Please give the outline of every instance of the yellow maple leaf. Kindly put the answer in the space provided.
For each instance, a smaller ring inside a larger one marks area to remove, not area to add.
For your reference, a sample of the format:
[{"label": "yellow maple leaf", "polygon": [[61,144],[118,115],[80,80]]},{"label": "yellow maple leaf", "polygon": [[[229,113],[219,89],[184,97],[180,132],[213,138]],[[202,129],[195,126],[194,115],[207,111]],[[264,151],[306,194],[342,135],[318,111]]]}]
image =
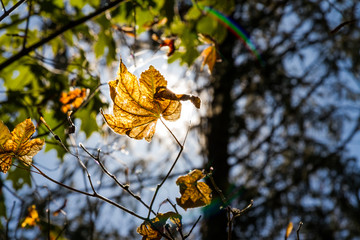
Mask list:
[{"label": "yellow maple leaf", "polygon": [[1,120],[0,123],[0,167],[2,172],[6,173],[10,167],[12,163],[12,159],[16,158],[23,162],[27,165],[31,165],[32,159],[42,148],[44,144],[44,140],[39,139],[35,139],[29,140],[35,131],[35,127],[30,119],[26,119],[26,120],[18,124],[11,133]]},{"label": "yellow maple leaf", "polygon": [[200,99],[191,95],[179,94],[175,94],[167,89],[167,82],[161,74],[152,66],[141,74],[139,81],[134,75],[129,72],[121,60],[117,79],[109,82],[111,100],[114,102],[113,110],[113,114],[105,114],[100,110],[106,122],[113,131],[119,134],[125,134],[132,138],[139,139],[144,139],[150,142],[155,132],[157,120],[161,117],[169,121],[174,121],[180,118],[181,110],[181,105],[180,100],[191,100],[194,104],[198,102],[197,107],[200,107]]},{"label": "yellow maple leaf", "polygon": [[21,224],[22,229],[23,228],[27,226],[34,227],[32,226],[36,226],[37,222],[39,222],[39,216],[35,205],[33,205],[28,208],[28,214],[24,220]]},{"label": "yellow maple leaf", "polygon": [[185,209],[189,208],[193,208],[207,205],[211,203],[211,190],[207,184],[203,182],[197,182],[201,179],[205,177],[205,176],[200,170],[196,169],[184,176],[180,176],[175,183],[180,187],[181,198],[176,198],[178,205]]}]

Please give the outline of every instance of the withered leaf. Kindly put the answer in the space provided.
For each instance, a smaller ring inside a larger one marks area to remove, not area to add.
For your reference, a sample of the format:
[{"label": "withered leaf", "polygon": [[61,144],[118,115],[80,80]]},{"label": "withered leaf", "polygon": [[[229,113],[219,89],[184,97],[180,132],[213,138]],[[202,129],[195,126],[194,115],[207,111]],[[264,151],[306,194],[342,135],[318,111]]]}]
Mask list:
[{"label": "withered leaf", "polygon": [[142,240],[157,240],[161,239],[162,235],[160,234],[164,232],[164,227],[168,219],[170,219],[172,223],[176,224],[177,226],[181,226],[181,215],[178,214],[174,212],[168,212],[164,214],[158,213],[155,218],[151,219],[150,222],[148,221],[143,222],[137,229],[138,233],[143,236]]},{"label": "withered leaf", "polygon": [[24,220],[21,224],[22,229],[23,228],[27,226],[34,227],[32,226],[36,226],[37,222],[39,222],[39,216],[35,205],[33,205],[28,208],[28,214]]},{"label": "withered leaf", "polygon": [[[167,91],[167,82],[161,74],[152,66],[141,74],[139,81],[134,75],[129,72],[121,60],[117,79],[109,82],[111,100],[114,102],[113,110],[113,114],[104,114],[102,110],[101,112],[106,122],[112,130],[119,134],[125,134],[132,138],[139,139],[144,139],[150,142],[155,132],[156,124],[157,120],[161,117],[169,121],[174,121],[180,118],[181,110],[181,106],[180,99],[176,97],[160,94],[161,91]],[[185,100],[190,100],[190,98]]]},{"label": "withered leaf", "polygon": [[12,163],[12,159],[16,158],[28,165],[31,165],[32,159],[42,148],[44,144],[44,140],[39,139],[35,139],[29,140],[35,131],[35,127],[30,119],[26,119],[26,120],[18,124],[11,133],[1,120],[0,123],[0,166],[2,172],[6,173],[10,167]]},{"label": "withered leaf", "polygon": [[201,56],[203,59],[201,67],[201,72],[206,64],[207,64],[209,70],[211,74],[212,72],[212,71],[216,61],[217,61],[217,53],[215,45],[211,45],[202,51]]},{"label": "withered leaf", "polygon": [[167,54],[168,57],[174,54],[175,50],[175,39],[173,38],[165,38],[167,39],[163,39],[160,44],[160,48],[163,47],[167,47],[165,46],[169,47],[169,50]]},{"label": "withered leaf", "polygon": [[211,203],[211,190],[207,184],[203,182],[197,182],[206,176],[200,171],[201,170],[196,169],[184,176],[181,176],[177,179],[176,184],[179,185],[181,197],[176,199],[178,205],[185,209],[199,207],[207,205]]},{"label": "withered leaf", "polygon": [[169,49],[167,55],[168,57],[174,54],[175,50],[175,39],[174,37],[164,38],[160,38],[160,36],[155,33],[152,34],[152,39],[160,44],[159,47],[168,47]]}]

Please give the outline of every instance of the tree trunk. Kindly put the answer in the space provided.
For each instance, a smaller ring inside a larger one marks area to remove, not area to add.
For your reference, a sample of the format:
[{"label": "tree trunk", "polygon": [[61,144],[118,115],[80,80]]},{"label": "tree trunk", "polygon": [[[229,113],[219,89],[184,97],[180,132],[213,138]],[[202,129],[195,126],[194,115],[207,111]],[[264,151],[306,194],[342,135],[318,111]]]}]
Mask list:
[{"label": "tree trunk", "polygon": [[[222,56],[222,62],[215,65],[215,70],[212,81],[213,93],[213,100],[207,123],[206,135],[207,139],[207,151],[208,161],[206,164],[205,169],[213,168],[213,177],[216,184],[222,192],[226,195],[229,185],[228,177],[229,175],[228,152],[228,147],[230,136],[229,130],[231,126],[231,117],[233,113],[233,101],[231,98],[231,91],[233,87],[235,79],[234,62],[232,56],[232,51],[235,39],[230,35],[219,49]],[[203,239],[209,240],[214,239],[218,240],[227,238],[227,218],[225,210],[219,210],[222,203],[218,193],[215,190],[210,181],[207,183],[213,188],[213,199],[212,204],[204,209],[204,219],[202,229]]]}]

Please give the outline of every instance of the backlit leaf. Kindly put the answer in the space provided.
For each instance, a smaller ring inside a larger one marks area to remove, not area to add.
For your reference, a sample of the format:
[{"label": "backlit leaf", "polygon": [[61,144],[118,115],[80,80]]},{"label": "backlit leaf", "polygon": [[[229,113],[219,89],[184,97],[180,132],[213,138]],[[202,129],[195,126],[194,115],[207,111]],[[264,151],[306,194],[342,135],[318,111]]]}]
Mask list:
[{"label": "backlit leaf", "polygon": [[216,47],[213,45],[210,46],[203,50],[202,54],[201,52],[201,58],[202,56],[203,60],[201,67],[201,71],[202,71],[204,66],[207,64],[209,70],[211,74],[213,69],[213,68],[215,64],[217,57]]},{"label": "backlit leaf", "polygon": [[29,140],[35,131],[35,127],[30,119],[26,119],[26,120],[18,124],[10,134],[9,130],[0,120],[0,160],[1,158],[0,166],[2,172],[6,173],[10,167],[12,163],[12,159],[16,158],[23,162],[27,165],[31,165],[33,156],[37,154],[42,148],[44,144],[44,140],[39,139],[35,139]]},{"label": "backlit leaf", "polygon": [[287,239],[291,233],[293,229],[293,223],[291,222],[290,221],[287,227],[286,232],[285,239]]},{"label": "backlit leaf", "polygon": [[144,139],[150,142],[155,132],[156,124],[157,120],[162,116],[165,120],[174,121],[180,118],[181,110],[181,105],[180,100],[191,100],[192,96],[186,95],[176,95],[167,89],[167,82],[161,74],[152,66],[141,74],[139,82],[135,76],[128,71],[125,65],[121,61],[117,80],[109,81],[110,93],[111,98],[114,103],[113,110],[113,114],[104,114],[102,110],[101,112],[106,122],[112,130],[119,134],[125,134],[132,138],[139,139]]},{"label": "backlit leaf", "polygon": [[176,199],[178,205],[185,209],[199,207],[207,205],[211,203],[211,190],[207,184],[203,182],[197,182],[206,176],[201,171],[196,169],[184,176],[180,176],[177,180],[176,183],[180,188],[181,197]]}]

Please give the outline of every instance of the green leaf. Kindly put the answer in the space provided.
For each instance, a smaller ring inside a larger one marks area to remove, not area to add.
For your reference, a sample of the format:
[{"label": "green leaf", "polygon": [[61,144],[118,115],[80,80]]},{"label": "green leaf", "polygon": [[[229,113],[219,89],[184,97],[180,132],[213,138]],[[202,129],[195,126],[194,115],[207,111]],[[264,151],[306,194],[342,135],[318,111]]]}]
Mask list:
[{"label": "green leaf", "polygon": [[81,9],[84,7],[87,2],[88,1],[82,0],[70,0],[70,4],[74,7]]},{"label": "green leaf", "polygon": [[217,25],[217,21],[212,18],[208,16],[203,16],[197,23],[196,28],[197,32],[209,35],[211,36],[215,32]]},{"label": "green leaf", "polygon": [[95,56],[97,59],[103,55],[105,51],[106,43],[105,37],[106,39],[106,37],[104,33],[102,31],[98,36],[98,40],[95,42],[94,47]]},{"label": "green leaf", "polygon": [[53,4],[60,8],[63,8],[64,6],[64,1],[62,0],[53,0]]},{"label": "green leaf", "polygon": [[197,20],[202,14],[202,13],[198,6],[194,6],[192,7],[191,7],[185,16],[185,19],[188,20]]},{"label": "green leaf", "polygon": [[94,101],[90,101],[85,108],[80,109],[77,113],[76,111],[76,118],[77,116],[80,120],[81,118],[81,130],[85,133],[87,138],[89,138],[93,132],[97,132],[99,129],[99,127],[96,121],[96,117],[98,112],[93,110]]}]

